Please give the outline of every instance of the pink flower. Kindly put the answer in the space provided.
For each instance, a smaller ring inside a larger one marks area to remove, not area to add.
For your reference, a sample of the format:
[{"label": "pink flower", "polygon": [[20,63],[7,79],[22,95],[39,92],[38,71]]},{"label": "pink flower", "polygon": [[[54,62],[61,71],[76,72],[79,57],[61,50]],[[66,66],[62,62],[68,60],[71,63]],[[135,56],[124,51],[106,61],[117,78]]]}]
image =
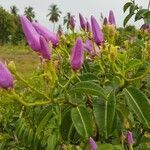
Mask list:
[{"label": "pink flower", "polygon": [[13,88],[13,78],[10,72],[5,65],[1,62],[0,63],[0,88],[8,89]]},{"label": "pink flower", "polygon": [[104,37],[103,32],[102,32],[98,23],[94,17],[95,16],[91,16],[91,20],[92,30],[93,38],[96,44],[99,45],[104,41]]},{"label": "pink flower", "polygon": [[91,32],[91,26],[89,22],[87,21],[86,25],[87,31],[87,32]]},{"label": "pink flower", "polygon": [[107,25],[108,23],[108,21],[106,17],[105,16],[103,23],[103,25]]},{"label": "pink flower", "polygon": [[75,27],[75,21],[74,16],[71,16],[70,19],[70,27],[73,31]]},{"label": "pink flower", "polygon": [[57,46],[59,41],[57,34],[55,34],[55,33],[48,30],[47,28],[36,22],[33,22],[32,24],[38,33],[43,36],[46,40],[51,42],[54,46]]},{"label": "pink flower", "polygon": [[86,28],[86,23],[84,18],[79,12],[80,25],[83,30],[87,29]]},{"label": "pink flower", "polygon": [[127,143],[130,144],[128,145],[133,144],[133,137],[132,132],[128,131],[127,134],[126,139],[127,137]]},{"label": "pink flower", "polygon": [[97,150],[97,145],[95,141],[93,140],[94,139],[90,137],[89,142],[90,146],[90,150]]},{"label": "pink flower", "polygon": [[40,36],[40,39],[41,49],[40,53],[44,59],[49,59],[47,60],[51,59],[51,49],[49,47],[48,43],[43,36]]},{"label": "pink flower", "polygon": [[91,41],[88,39],[87,39],[84,45],[84,48],[89,51],[89,52],[92,56],[96,54],[95,53],[92,45],[92,41]]},{"label": "pink flower", "polygon": [[110,9],[109,16],[109,23],[113,25],[116,25],[116,23],[113,11],[111,10]]},{"label": "pink flower", "polygon": [[81,38],[79,37],[76,41],[76,42],[73,48],[72,48],[70,61],[71,67],[74,71],[75,69],[75,71],[80,69],[83,63],[83,43]]},{"label": "pink flower", "polygon": [[32,25],[32,23],[24,16],[20,16],[20,19],[23,31],[26,37],[27,41],[29,45],[34,51],[39,52],[40,50],[40,44],[39,37],[40,37],[36,30],[35,29]]},{"label": "pink flower", "polygon": [[146,31],[150,32],[150,24],[148,24],[144,23],[141,27],[140,29],[144,31]]}]

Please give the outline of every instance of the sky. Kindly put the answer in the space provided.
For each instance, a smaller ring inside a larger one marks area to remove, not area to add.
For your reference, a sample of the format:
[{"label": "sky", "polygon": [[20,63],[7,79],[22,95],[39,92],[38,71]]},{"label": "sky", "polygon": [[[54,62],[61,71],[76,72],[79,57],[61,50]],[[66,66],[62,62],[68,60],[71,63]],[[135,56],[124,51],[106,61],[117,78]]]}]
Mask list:
[{"label": "sky", "polygon": [[[109,10],[113,10],[116,18],[117,26],[122,26],[123,22],[124,17],[125,19],[126,14],[124,14],[122,9],[124,4],[130,0],[0,0],[0,5],[4,7],[6,10],[10,10],[10,6],[15,5],[16,5],[19,10],[19,14],[23,14],[24,8],[27,6],[31,6],[33,7],[36,14],[36,19],[42,24],[46,26],[51,30],[52,30],[52,23],[47,20],[49,19],[45,16],[49,13],[48,12],[49,5],[53,4],[57,4],[59,8],[62,13],[62,17],[60,18],[60,22],[57,24],[62,24],[63,20],[63,16],[65,16],[67,12],[71,12],[71,14],[75,15],[77,24],[79,24],[79,21],[78,16],[79,12],[85,17],[89,19],[91,15],[94,15],[98,20],[100,17],[101,12],[102,12],[104,16],[108,16]],[[146,8],[149,0],[135,0],[138,4]],[[133,19],[132,21],[129,22],[129,24],[133,24],[137,26],[139,26],[143,23],[141,22],[134,23]]]}]

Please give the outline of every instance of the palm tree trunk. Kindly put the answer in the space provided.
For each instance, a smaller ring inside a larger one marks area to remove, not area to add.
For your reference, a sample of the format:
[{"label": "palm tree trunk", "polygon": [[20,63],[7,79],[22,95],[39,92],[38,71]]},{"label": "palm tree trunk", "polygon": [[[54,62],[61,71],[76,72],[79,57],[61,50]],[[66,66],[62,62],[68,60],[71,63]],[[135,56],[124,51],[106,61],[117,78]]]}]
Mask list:
[{"label": "palm tree trunk", "polygon": [[150,8],[150,0],[149,0],[148,7],[148,11]]},{"label": "palm tree trunk", "polygon": [[53,33],[55,30],[55,21],[53,24]]}]

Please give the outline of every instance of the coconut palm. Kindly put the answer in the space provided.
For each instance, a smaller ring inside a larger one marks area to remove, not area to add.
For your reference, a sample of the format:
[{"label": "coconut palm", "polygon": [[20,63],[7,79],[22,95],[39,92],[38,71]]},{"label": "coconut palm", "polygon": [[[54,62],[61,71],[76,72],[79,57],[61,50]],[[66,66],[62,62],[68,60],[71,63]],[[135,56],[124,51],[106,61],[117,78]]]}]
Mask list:
[{"label": "coconut palm", "polygon": [[58,35],[62,35],[63,33],[63,29],[61,25],[58,25],[57,32]]},{"label": "coconut palm", "polygon": [[19,9],[14,5],[10,7],[10,11],[12,15],[13,14],[15,16],[19,15],[18,14]]},{"label": "coconut palm", "polygon": [[71,13],[69,12],[67,12],[66,16],[65,16],[63,21],[63,25],[66,25],[67,29],[69,29],[70,23]]},{"label": "coconut palm", "polygon": [[59,21],[59,18],[61,14],[61,12],[57,6],[56,4],[52,4],[51,6],[50,4],[48,11],[49,9],[49,14],[48,12],[47,17],[49,17],[49,22],[50,20],[53,24],[53,32],[55,29],[55,23]]},{"label": "coconut palm", "polygon": [[29,6],[27,7],[25,7],[24,14],[30,21],[33,21],[35,17],[35,13],[33,9],[33,7]]}]

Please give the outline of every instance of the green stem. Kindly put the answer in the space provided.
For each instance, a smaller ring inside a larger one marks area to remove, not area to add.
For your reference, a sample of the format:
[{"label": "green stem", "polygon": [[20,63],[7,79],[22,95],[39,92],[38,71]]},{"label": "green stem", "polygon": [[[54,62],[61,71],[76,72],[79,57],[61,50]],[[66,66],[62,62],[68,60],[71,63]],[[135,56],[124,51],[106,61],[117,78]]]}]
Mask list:
[{"label": "green stem", "polygon": [[132,144],[129,145],[129,150],[134,150]]},{"label": "green stem", "polygon": [[24,106],[28,107],[33,106],[39,106],[48,104],[52,103],[51,99],[50,101],[39,101],[31,103],[28,103],[21,99],[21,97],[17,94],[16,94],[14,90],[13,92],[12,90],[11,95],[9,95],[12,100],[17,101]]},{"label": "green stem", "polygon": [[[124,75],[120,72],[115,63],[112,64],[112,69],[114,74],[119,76],[125,80],[126,82],[127,80]],[[116,72],[116,70],[117,70],[117,71]]]},{"label": "green stem", "polygon": [[65,90],[71,82],[76,76],[76,73],[74,72],[72,72],[72,74],[68,81],[67,82],[63,87]]},{"label": "green stem", "polygon": [[24,79],[17,73],[14,74],[16,77],[17,78],[21,81],[32,90],[34,91],[48,100],[50,100],[50,98],[48,96],[36,89],[32,86]]},{"label": "green stem", "polygon": [[101,69],[103,74],[105,73],[104,69],[100,60],[100,58],[98,61],[100,68]]},{"label": "green stem", "polygon": [[133,82],[131,81],[139,80],[143,78],[147,75],[148,71],[147,70],[144,74],[138,77],[136,77],[132,79],[127,79],[128,82]]},{"label": "green stem", "polygon": [[15,93],[15,91],[11,91],[10,95],[9,95],[12,100],[17,101],[24,106],[28,107],[39,106],[43,106],[49,104],[68,104],[75,107],[76,105],[77,107],[77,105],[69,101],[63,100],[59,101],[61,100],[56,99],[56,100],[42,101],[38,101],[31,103],[26,102],[23,100],[21,98],[18,94]]}]

